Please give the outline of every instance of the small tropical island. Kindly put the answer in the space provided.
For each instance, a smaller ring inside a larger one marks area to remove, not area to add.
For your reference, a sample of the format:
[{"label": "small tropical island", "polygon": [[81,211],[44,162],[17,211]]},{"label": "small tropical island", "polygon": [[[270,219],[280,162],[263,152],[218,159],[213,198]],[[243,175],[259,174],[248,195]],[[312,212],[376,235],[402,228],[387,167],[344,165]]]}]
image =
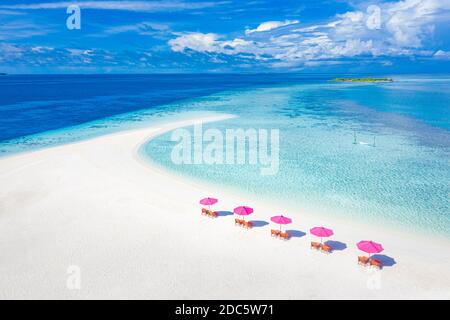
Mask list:
[{"label": "small tropical island", "polygon": [[333,79],[333,81],[342,82],[367,82],[371,83],[386,82],[393,82],[393,79],[391,78],[377,78],[368,77],[364,78],[337,78]]}]

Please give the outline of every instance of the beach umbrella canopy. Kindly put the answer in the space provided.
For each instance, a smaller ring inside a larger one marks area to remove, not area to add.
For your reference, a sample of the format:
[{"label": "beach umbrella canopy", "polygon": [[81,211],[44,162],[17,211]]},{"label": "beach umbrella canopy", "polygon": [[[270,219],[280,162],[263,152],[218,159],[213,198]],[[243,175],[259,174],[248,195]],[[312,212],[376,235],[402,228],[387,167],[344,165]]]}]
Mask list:
[{"label": "beach umbrella canopy", "polygon": [[218,199],[209,197],[205,198],[204,198],[200,200],[200,204],[205,205],[207,205],[209,210],[210,210],[210,206],[218,202]]},{"label": "beach umbrella canopy", "polygon": [[369,255],[373,253],[379,253],[383,251],[384,249],[381,244],[371,241],[364,240],[357,243],[357,245],[358,249],[367,253],[369,253]]},{"label": "beach umbrella canopy", "polygon": [[321,242],[323,237],[328,237],[334,235],[333,230],[323,227],[315,227],[310,229],[310,233],[321,238]]},{"label": "beach umbrella canopy", "polygon": [[288,224],[292,222],[292,219],[289,218],[282,215],[278,216],[275,216],[271,217],[271,221],[272,221],[278,224]]},{"label": "beach umbrella canopy", "polygon": [[234,208],[233,212],[239,215],[246,216],[244,215],[248,215],[252,213],[253,213],[253,208],[245,206],[241,206]]},{"label": "beach umbrella canopy", "polygon": [[271,221],[275,223],[280,224],[280,231],[281,229],[281,225],[288,224],[290,224],[292,221],[293,220],[289,218],[282,215],[278,215],[280,216],[275,216],[271,217]]},{"label": "beach umbrella canopy", "polygon": [[245,206],[241,206],[234,208],[233,212],[239,215],[244,216],[248,215],[252,213],[253,213],[253,208]]},{"label": "beach umbrella canopy", "polygon": [[204,198],[200,200],[200,204],[205,205],[212,205],[218,202],[218,199],[209,197],[205,198]]}]

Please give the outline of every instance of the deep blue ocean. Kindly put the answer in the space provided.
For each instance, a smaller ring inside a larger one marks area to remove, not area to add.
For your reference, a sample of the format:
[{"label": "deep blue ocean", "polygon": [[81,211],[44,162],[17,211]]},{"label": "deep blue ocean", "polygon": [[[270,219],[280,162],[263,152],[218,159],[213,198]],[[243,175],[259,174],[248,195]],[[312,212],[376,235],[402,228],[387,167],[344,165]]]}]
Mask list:
[{"label": "deep blue ocean", "polygon": [[227,188],[282,203],[293,210],[289,214],[295,217],[305,211],[381,224],[389,224],[409,230],[432,231],[450,237],[450,161],[450,76],[404,75],[393,75],[395,82],[372,84],[350,83],[336,83],[331,81],[336,75],[280,74],[230,75],[91,75],[0,76],[0,156],[71,142],[108,133],[197,114],[222,113],[235,114],[237,118],[205,125],[205,128],[214,128],[224,131],[229,128],[255,128],[278,129],[280,133],[280,165],[278,173],[272,176],[261,176],[258,165],[176,165],[171,160],[171,151],[176,143],[170,140],[170,133],[160,136],[143,146],[142,153],[152,161],[175,173],[222,185]]},{"label": "deep blue ocean", "polygon": [[18,75],[0,76],[0,141],[21,137],[28,135],[80,124],[118,114],[145,109],[156,109],[160,106],[176,101],[203,96],[222,91],[270,84],[320,81],[331,77],[294,75],[196,75],[188,74],[166,75]]}]

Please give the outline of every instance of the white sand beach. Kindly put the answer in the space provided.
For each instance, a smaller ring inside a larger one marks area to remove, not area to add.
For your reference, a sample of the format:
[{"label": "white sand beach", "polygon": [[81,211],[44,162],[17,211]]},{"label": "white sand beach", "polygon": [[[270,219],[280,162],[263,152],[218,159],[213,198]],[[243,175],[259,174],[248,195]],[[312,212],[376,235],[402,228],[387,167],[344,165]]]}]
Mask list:
[{"label": "white sand beach", "polygon": [[[218,116],[190,119],[143,129],[125,131],[84,141],[6,157],[0,159],[0,298],[80,299],[127,298],[148,299],[414,299],[450,299],[450,241],[335,219],[304,212],[282,212],[282,204],[266,203],[257,196],[250,198],[224,190],[220,185],[213,186],[181,178],[141,159],[137,150],[145,141],[158,134],[199,121],[218,121],[228,116]],[[255,209],[249,220],[268,221],[274,214],[285,213],[295,221],[286,228],[295,231],[290,241],[284,241],[270,237],[271,224],[247,230],[234,226],[234,215],[226,215],[213,219],[201,215],[198,201],[207,195],[220,199],[214,210],[229,211],[240,205],[249,205]],[[385,249],[383,253],[397,262],[378,271],[358,266],[356,242],[365,239],[382,243]],[[328,255],[310,250],[309,228],[319,225],[330,226],[335,232],[334,241],[339,241],[339,249]],[[80,288],[68,288],[67,281],[74,269],[80,271]]]}]

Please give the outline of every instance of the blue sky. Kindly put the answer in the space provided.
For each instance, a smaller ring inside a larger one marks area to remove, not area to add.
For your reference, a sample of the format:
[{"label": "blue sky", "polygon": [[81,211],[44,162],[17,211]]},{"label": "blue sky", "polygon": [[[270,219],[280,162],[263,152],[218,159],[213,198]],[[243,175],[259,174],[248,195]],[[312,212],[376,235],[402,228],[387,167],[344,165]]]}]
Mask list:
[{"label": "blue sky", "polygon": [[[240,1],[233,0],[109,1],[49,1],[1,0],[0,5],[0,72],[17,73],[133,73],[218,72],[282,72],[421,73],[450,72],[450,0],[404,0],[400,1],[290,0],[270,1],[266,0]],[[67,7],[72,4],[79,5],[81,12],[81,30],[69,30],[66,25]]]}]

